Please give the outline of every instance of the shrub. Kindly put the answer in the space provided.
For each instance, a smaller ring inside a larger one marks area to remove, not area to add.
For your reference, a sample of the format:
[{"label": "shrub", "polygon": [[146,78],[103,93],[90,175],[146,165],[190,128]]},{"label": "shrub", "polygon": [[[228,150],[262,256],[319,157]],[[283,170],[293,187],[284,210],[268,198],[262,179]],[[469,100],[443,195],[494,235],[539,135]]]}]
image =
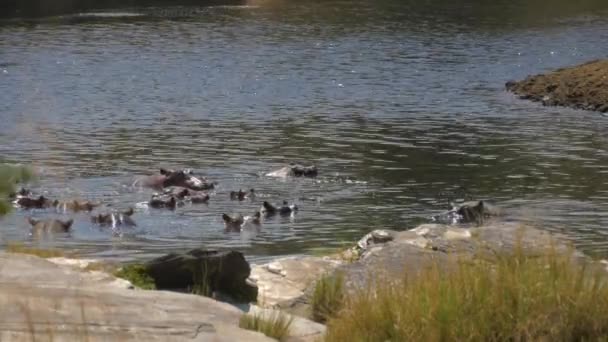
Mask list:
[{"label": "shrub", "polygon": [[130,264],[122,267],[115,272],[114,271],[114,276],[125,279],[129,281],[135,286],[142,289],[150,290],[154,290],[156,286],[153,278],[149,275],[145,266],[140,264]]},{"label": "shrub", "polygon": [[447,271],[436,264],[410,279],[405,277],[391,283],[384,282],[373,290],[361,290],[348,300],[335,318],[331,319],[328,324],[327,341],[457,341],[465,340],[480,341],[565,341],[608,340],[608,289],[604,271],[575,260],[572,253],[557,253],[553,247],[534,256],[524,253],[520,247],[516,247],[515,251],[498,253],[489,260],[460,261],[455,268]]}]

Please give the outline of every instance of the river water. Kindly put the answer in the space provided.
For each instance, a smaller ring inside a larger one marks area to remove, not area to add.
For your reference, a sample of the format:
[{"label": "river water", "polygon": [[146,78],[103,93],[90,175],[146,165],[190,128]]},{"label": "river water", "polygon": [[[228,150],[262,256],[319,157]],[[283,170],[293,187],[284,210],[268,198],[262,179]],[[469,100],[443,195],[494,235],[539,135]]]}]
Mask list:
[{"label": "river water", "polygon": [[[314,253],[318,249],[348,245],[373,228],[408,229],[446,208],[447,199],[487,199],[505,208],[507,219],[531,222],[549,230],[566,234],[585,252],[608,257],[608,118],[598,113],[547,107],[517,99],[503,90],[506,81],[608,55],[608,3],[584,1],[585,7],[532,5],[526,1],[420,1],[267,1],[234,7],[143,8],[27,21],[9,20],[0,23],[0,159],[35,166],[40,178],[31,188],[53,198],[83,198],[102,202],[108,208],[136,207],[137,227],[115,234],[91,225],[87,214],[74,214],[73,234],[46,243],[102,258],[137,259],[195,247],[239,249],[254,260],[287,254]],[[144,208],[152,192],[130,187],[137,176],[157,172],[159,167],[191,168],[219,184],[208,205],[181,207],[174,212]],[[293,201],[301,208],[296,216],[265,221],[260,230],[224,233],[221,213],[252,213],[264,199],[274,202]],[[49,211],[16,211],[0,220],[0,241],[33,243],[25,217],[66,217]],[[292,161],[319,165],[318,179],[270,179],[263,174]],[[253,187],[261,194],[256,201],[230,202],[228,191]]]}]

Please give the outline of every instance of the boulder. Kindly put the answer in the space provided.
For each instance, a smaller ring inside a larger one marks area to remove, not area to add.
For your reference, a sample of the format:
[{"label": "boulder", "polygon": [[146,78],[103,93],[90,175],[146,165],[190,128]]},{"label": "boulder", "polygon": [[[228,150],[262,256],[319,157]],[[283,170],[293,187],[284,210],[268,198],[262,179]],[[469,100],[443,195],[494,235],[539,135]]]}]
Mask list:
[{"label": "boulder", "polygon": [[242,253],[235,251],[207,251],[199,249],[194,249],[184,253],[173,253],[151,260],[145,264],[146,271],[154,280],[157,289],[162,289],[178,291],[194,291],[206,295],[211,295],[215,292],[220,292],[231,297],[237,301],[249,302],[257,300],[257,288],[246,281],[251,272],[251,268]]}]

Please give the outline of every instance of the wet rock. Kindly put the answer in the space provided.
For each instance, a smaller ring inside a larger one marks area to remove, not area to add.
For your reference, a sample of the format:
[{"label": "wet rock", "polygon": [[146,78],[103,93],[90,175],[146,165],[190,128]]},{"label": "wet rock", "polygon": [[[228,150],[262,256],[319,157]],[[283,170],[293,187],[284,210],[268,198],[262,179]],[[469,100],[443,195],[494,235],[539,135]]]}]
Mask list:
[{"label": "wet rock", "polygon": [[205,287],[209,295],[217,291],[229,296],[238,301],[255,301],[257,297],[257,288],[246,281],[252,270],[241,252],[234,251],[227,251],[223,252],[195,249],[181,254],[173,253],[151,260],[144,265],[148,273],[154,280],[157,289],[162,289],[182,291],[189,291],[201,286]]},{"label": "wet rock", "polygon": [[0,341],[78,341],[82,340],[95,341],[273,341],[259,333],[240,329],[237,325],[242,312],[231,305],[200,296],[163,291],[128,290],[124,286],[124,282],[116,282],[116,278],[100,272],[84,272],[71,267],[58,265],[43,259],[29,255],[0,253],[0,322],[3,322],[0,337]]}]

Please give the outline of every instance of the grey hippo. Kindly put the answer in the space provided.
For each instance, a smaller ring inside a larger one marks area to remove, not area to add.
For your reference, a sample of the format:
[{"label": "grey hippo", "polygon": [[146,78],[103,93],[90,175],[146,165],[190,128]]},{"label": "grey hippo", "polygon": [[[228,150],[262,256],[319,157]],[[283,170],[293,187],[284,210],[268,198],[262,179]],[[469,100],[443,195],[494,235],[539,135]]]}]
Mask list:
[{"label": "grey hippo", "polygon": [[289,177],[315,177],[318,175],[318,171],[317,167],[313,165],[309,166],[303,166],[299,164],[291,163],[289,165],[277,170],[267,173],[266,176],[271,177],[280,177],[284,178]]},{"label": "grey hippo", "polygon": [[74,220],[71,219],[64,221],[57,219],[53,219],[37,220],[32,218],[28,218],[28,221],[32,227],[32,235],[39,237],[45,235],[49,235],[57,233],[68,233],[70,230]]},{"label": "grey hippo", "polygon": [[282,205],[278,207],[273,205],[266,201],[264,201],[260,211],[264,216],[269,217],[278,214],[282,216],[287,216],[298,211],[298,208],[296,204],[289,205],[287,201],[283,201]]},{"label": "grey hippo", "polygon": [[194,176],[192,171],[190,169],[174,170],[161,168],[159,174],[152,175],[141,178],[135,181],[133,185],[150,188],[158,190],[162,190],[169,187],[175,186],[185,188],[196,191],[208,190],[214,188],[214,184],[198,178]]},{"label": "grey hippo", "polygon": [[261,223],[261,213],[257,211],[254,215],[250,216],[243,216],[239,214],[234,214],[236,215],[231,216],[227,214],[223,214],[222,216],[225,226],[225,230],[228,232],[240,232],[245,226],[250,225],[259,226]]},{"label": "grey hippo", "polygon": [[99,225],[103,227],[108,226],[114,228],[120,226],[136,226],[136,224],[131,217],[134,213],[134,208],[130,208],[122,212],[112,212],[100,213],[91,217],[92,222]]},{"label": "grey hippo", "polygon": [[433,221],[441,223],[451,224],[464,223],[474,223],[480,225],[489,218],[501,215],[501,212],[499,208],[484,201],[481,200],[477,201],[472,201],[464,202],[458,205],[450,204],[450,209],[444,213],[434,216],[433,217]]}]

